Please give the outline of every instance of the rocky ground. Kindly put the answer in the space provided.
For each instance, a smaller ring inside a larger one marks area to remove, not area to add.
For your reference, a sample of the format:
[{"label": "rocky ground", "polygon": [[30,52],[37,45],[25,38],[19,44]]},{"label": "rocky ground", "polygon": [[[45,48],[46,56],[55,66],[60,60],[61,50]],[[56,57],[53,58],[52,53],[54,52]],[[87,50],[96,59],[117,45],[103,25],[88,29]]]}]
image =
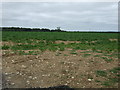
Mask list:
[{"label": "rocky ground", "polygon": [[[12,54],[6,55],[3,50],[3,54],[2,60],[3,76],[3,87],[16,88],[22,88],[39,87],[43,88],[47,87],[63,85],[67,85],[73,88],[99,88],[118,87],[118,83],[116,83],[113,85],[103,85],[102,83],[106,81],[108,81],[108,77],[109,77],[111,73],[107,72],[110,70],[116,67],[118,67],[118,60],[117,56],[116,58],[111,57],[112,61],[108,62],[103,59],[100,57],[95,57],[98,55],[105,56],[101,53],[93,52],[82,53],[82,52],[89,51],[91,50],[77,50],[76,53],[70,53],[70,50],[68,49],[64,51],[55,51],[57,52],[47,51],[43,52],[38,55],[20,55]],[[98,70],[101,70],[106,72],[108,73],[107,76],[100,76],[96,74],[97,69]]]}]

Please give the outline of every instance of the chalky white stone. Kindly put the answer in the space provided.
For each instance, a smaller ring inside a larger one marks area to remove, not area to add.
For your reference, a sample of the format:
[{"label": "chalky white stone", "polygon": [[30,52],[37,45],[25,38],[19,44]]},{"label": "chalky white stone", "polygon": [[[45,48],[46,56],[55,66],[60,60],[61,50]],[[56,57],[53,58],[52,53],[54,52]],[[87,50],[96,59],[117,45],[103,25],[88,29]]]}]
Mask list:
[{"label": "chalky white stone", "polygon": [[14,60],[11,61],[14,62]]},{"label": "chalky white stone", "polygon": [[6,80],[9,82],[11,80]]},{"label": "chalky white stone", "polygon": [[69,85],[67,83],[64,85]]},{"label": "chalky white stone", "polygon": [[19,73],[20,72],[16,72],[17,76]]},{"label": "chalky white stone", "polygon": [[36,60],[37,59],[40,57],[36,56]]},{"label": "chalky white stone", "polygon": [[73,79],[75,77],[70,77]]},{"label": "chalky white stone", "polygon": [[19,73],[19,75],[22,75],[22,73]]},{"label": "chalky white stone", "polygon": [[33,80],[37,79],[37,77],[34,77]]},{"label": "chalky white stone", "polygon": [[31,82],[29,81],[25,81],[29,84]]},{"label": "chalky white stone", "polygon": [[88,79],[88,81],[92,81],[92,79]]},{"label": "chalky white stone", "polygon": [[50,76],[50,74],[47,75]]},{"label": "chalky white stone", "polygon": [[11,77],[8,77],[8,79],[11,79]]},{"label": "chalky white stone", "polygon": [[26,68],[26,66],[24,65],[22,65],[22,68]]},{"label": "chalky white stone", "polygon": [[33,76],[29,76],[30,80],[32,77]]},{"label": "chalky white stone", "polygon": [[5,75],[8,75],[8,73],[5,73]]},{"label": "chalky white stone", "polygon": [[11,85],[15,85],[15,83],[11,83]]},{"label": "chalky white stone", "polygon": [[66,70],[67,72],[69,71],[67,70]]},{"label": "chalky white stone", "polygon": [[37,77],[33,77],[36,79],[37,79]]},{"label": "chalky white stone", "polygon": [[66,82],[69,83],[69,81]]}]

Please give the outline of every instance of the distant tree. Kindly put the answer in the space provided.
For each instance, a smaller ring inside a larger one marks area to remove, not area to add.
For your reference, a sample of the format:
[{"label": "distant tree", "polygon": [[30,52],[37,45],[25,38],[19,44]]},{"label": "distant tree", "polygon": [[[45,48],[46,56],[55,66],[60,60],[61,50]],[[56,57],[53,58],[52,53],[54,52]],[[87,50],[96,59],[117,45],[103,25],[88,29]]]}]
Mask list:
[{"label": "distant tree", "polygon": [[44,32],[50,32],[50,29],[44,28],[40,29]]},{"label": "distant tree", "polygon": [[60,28],[62,27],[57,27],[57,30],[62,30]]},{"label": "distant tree", "polygon": [[40,28],[42,29],[38,28],[29,28],[15,27],[2,27],[2,29],[1,27],[2,31],[31,31],[35,32],[33,31],[42,32],[66,32],[62,30],[61,31],[60,27],[57,27],[57,29],[52,29],[52,30],[45,28]]}]

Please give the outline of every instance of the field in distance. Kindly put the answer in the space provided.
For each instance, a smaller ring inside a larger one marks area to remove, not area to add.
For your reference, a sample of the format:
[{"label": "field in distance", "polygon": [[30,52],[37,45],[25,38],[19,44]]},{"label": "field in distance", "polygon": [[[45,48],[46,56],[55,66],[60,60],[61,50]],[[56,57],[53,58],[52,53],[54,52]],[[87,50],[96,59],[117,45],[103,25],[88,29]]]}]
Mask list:
[{"label": "field in distance", "polygon": [[3,31],[2,34],[2,46],[3,68],[4,84],[5,87],[19,88],[32,87],[43,87],[41,88],[62,85],[67,85],[73,88],[117,88],[119,83],[118,81],[120,68],[118,66],[118,56],[119,52],[118,47],[118,33],[104,33],[82,32],[33,32]]}]

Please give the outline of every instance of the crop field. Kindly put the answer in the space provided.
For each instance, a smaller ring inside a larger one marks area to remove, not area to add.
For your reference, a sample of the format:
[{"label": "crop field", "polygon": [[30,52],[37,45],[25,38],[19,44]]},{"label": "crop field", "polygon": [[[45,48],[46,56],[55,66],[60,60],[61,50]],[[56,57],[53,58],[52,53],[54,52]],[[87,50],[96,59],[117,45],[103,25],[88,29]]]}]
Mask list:
[{"label": "crop field", "polygon": [[118,67],[118,56],[119,52],[118,48],[119,44],[118,37],[118,33],[109,33],[81,32],[28,32],[8,31],[3,31],[2,34],[2,39],[1,43],[2,47],[2,63],[3,73],[2,71],[3,77],[3,85],[4,87],[13,88],[22,88],[39,87],[43,88],[62,85],[67,85],[72,88],[118,88],[120,67]]}]

